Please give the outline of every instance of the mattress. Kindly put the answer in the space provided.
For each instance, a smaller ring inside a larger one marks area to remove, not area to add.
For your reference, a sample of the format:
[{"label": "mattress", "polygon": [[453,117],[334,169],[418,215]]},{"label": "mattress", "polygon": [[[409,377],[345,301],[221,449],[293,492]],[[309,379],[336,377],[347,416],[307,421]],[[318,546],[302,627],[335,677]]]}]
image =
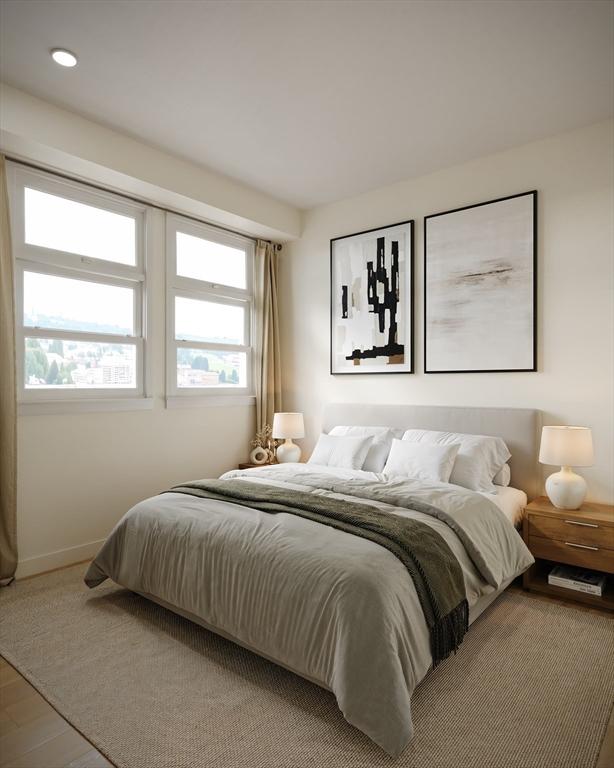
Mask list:
[{"label": "mattress", "polygon": [[494,502],[515,527],[519,527],[523,519],[524,509],[528,503],[528,499],[525,492],[510,486],[506,487],[498,486],[496,494],[484,493],[483,495]]}]

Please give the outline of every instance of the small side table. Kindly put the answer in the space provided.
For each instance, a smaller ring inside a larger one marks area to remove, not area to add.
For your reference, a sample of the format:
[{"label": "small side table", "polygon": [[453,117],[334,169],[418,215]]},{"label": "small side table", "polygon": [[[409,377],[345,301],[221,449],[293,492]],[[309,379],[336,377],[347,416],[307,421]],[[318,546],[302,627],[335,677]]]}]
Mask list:
[{"label": "small side table", "polygon": [[[555,507],[547,497],[539,497],[526,506],[523,524],[523,538],[537,562],[523,574],[523,585],[525,589],[614,611],[614,519],[614,506],[588,502],[584,503],[578,510],[562,510]],[[562,563],[609,574],[603,595],[599,596],[548,584],[548,574],[554,565]]]}]

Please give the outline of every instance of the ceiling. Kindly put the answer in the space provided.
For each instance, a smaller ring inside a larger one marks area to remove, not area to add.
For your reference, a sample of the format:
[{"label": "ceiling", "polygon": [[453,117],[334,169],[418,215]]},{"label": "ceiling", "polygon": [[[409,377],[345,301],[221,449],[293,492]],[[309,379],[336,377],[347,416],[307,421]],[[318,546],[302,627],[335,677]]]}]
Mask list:
[{"label": "ceiling", "polygon": [[[279,0],[210,0],[0,0],[0,77],[10,84],[263,191],[300,208],[308,208],[591,123],[614,113],[613,4],[610,0],[425,0]],[[67,47],[79,55],[79,65],[73,69],[58,68],[48,56],[51,47]]]}]

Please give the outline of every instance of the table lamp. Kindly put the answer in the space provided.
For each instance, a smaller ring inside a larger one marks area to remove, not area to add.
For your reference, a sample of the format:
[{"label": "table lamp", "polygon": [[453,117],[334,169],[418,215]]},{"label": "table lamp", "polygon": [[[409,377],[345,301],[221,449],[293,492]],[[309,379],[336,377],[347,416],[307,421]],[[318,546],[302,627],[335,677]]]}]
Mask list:
[{"label": "table lamp", "polygon": [[292,438],[300,438],[304,437],[304,422],[302,413],[274,413],[272,436],[276,439],[284,438],[285,442],[278,446],[276,452],[277,461],[281,463],[294,462],[299,462],[301,455],[300,447],[292,442]]},{"label": "table lamp", "polygon": [[574,510],[580,507],[586,495],[587,485],[585,479],[572,471],[572,467],[585,467],[593,465],[593,453],[592,434],[590,428],[573,426],[545,426],[542,430],[539,461],[544,464],[561,465],[561,470],[551,475],[547,478],[545,486],[548,497],[555,507],[562,509]]}]

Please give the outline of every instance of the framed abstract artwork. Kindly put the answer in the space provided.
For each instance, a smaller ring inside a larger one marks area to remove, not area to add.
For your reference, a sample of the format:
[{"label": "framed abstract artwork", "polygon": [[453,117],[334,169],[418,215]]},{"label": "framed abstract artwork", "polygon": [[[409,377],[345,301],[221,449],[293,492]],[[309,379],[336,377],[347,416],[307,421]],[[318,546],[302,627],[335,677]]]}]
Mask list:
[{"label": "framed abstract artwork", "polygon": [[333,239],[330,242],[331,294],[331,374],[398,373],[412,373],[413,366],[413,220]]},{"label": "framed abstract artwork", "polygon": [[427,216],[424,221],[424,305],[425,373],[439,373],[536,371],[537,191],[525,193]]}]

